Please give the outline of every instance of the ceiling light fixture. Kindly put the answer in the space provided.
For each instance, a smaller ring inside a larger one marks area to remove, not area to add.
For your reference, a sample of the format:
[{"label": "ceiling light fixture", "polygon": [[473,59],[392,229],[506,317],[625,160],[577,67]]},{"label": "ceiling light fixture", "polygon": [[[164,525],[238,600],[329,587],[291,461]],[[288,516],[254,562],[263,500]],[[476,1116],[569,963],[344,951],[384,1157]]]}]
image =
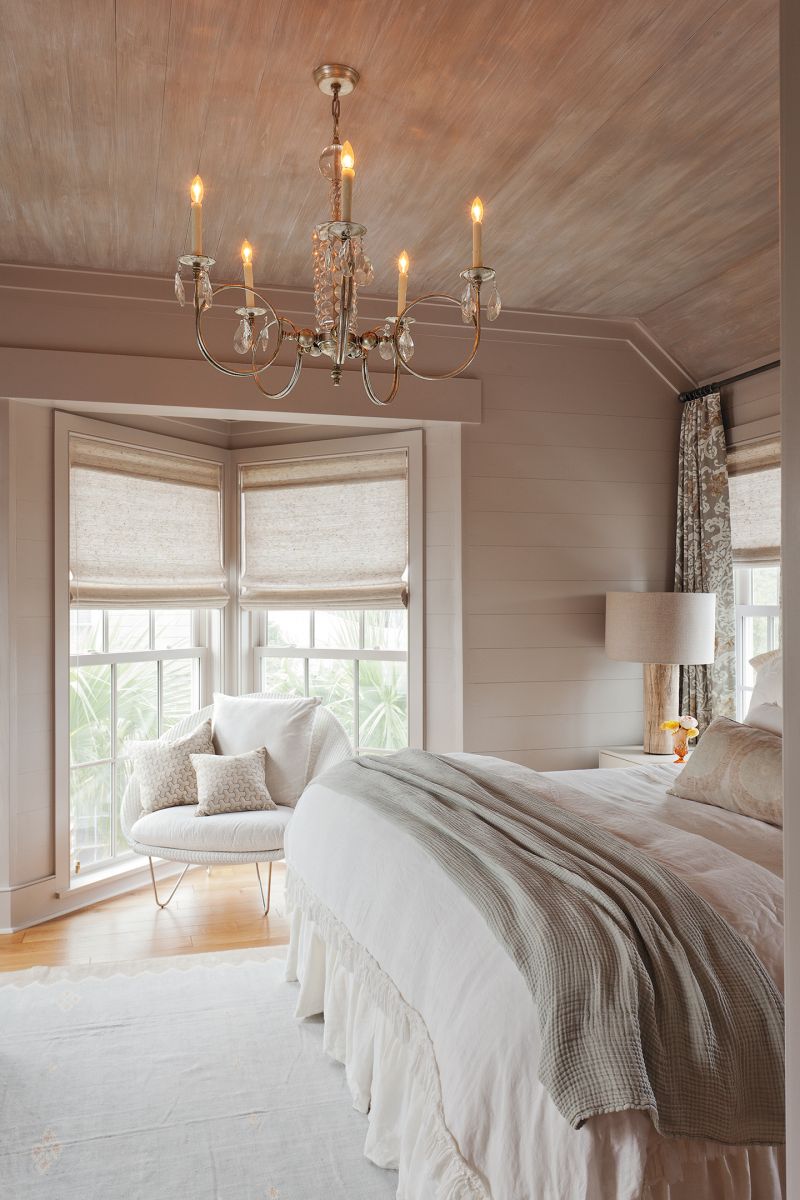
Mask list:
[{"label": "ceiling light fixture", "polygon": [[[191,252],[179,256],[174,291],[182,307],[186,298],[180,267],[192,268],[196,339],[204,358],[225,375],[253,379],[265,397],[276,401],[288,396],[298,381],[305,356],[332,358],[331,378],[338,386],[346,360],[360,360],[363,384],[371,401],[377,405],[389,405],[398,392],[401,368],[423,381],[454,378],[468,367],[476,355],[481,335],[481,286],[493,282],[486,306],[488,320],[495,320],[500,312],[500,299],[494,284],[495,270],[482,264],[483,203],[477,196],[472,203],[472,265],[460,273],[465,285],[460,299],[435,292],[406,301],[410,262],[404,249],[398,260],[398,285],[396,315],[360,334],[357,327],[357,298],[359,286],[368,286],[374,278],[373,266],[363,249],[366,227],[352,219],[357,159],[350,141],[341,142],[339,132],[340,98],[352,92],[360,78],[356,69],[342,64],[325,64],[314,70],[314,79],[321,91],[330,96],[334,136],[319,158],[319,169],[330,185],[330,219],[312,230],[312,248],[316,328],[299,328],[279,312],[254,286],[254,249],[246,238],[241,247],[243,282],[211,286],[209,272],[215,260],[203,253],[202,219],[203,183],[198,174],[191,183]],[[435,375],[420,373],[409,365],[414,352],[411,311],[421,302],[434,300],[460,305],[463,323],[474,326],[473,342],[465,360],[451,372]],[[245,303],[234,311],[240,319],[233,338],[235,352],[250,359],[246,367],[229,366],[215,359],[203,338],[202,319],[220,293],[243,288]],[[265,388],[261,377],[274,364],[284,343],[296,343],[294,366],[287,385],[273,394]],[[368,364],[369,353],[376,349],[383,359],[393,364],[392,386],[383,400],[374,391]]]}]

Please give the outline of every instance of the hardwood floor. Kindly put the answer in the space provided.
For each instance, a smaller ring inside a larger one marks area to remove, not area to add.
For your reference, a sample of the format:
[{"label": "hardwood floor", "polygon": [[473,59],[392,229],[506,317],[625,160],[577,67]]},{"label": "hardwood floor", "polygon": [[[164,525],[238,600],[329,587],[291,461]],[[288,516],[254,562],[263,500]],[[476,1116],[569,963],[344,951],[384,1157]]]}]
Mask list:
[{"label": "hardwood floor", "polygon": [[151,957],[197,953],[257,946],[279,946],[288,943],[288,922],[283,915],[285,864],[276,862],[273,872],[271,910],[267,917],[261,916],[260,897],[254,866],[215,866],[209,875],[204,867],[194,867],[188,872],[167,910],[157,909],[150,886],[14,934],[0,936],[0,972],[19,970],[33,966],[125,961]]}]

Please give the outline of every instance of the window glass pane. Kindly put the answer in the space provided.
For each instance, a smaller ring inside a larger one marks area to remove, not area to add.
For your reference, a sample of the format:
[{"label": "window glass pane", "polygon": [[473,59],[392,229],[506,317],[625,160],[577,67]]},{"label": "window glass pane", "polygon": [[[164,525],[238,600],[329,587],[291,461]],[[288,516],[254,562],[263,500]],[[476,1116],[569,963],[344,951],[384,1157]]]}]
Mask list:
[{"label": "window glass pane", "polygon": [[751,603],[751,568],[742,566],[734,566],[735,603],[738,605],[746,605]]},{"label": "window glass pane", "polygon": [[111,667],[107,665],[79,666],[70,670],[70,758],[72,764],[83,763],[109,758],[111,753]]},{"label": "window glass pane", "polygon": [[309,663],[309,695],[319,696],[322,702],[331,709],[341,722],[352,740],[354,736],[354,691],[355,681],[353,660],[337,659],[311,659]]},{"label": "window glass pane", "polygon": [[751,652],[747,657],[753,657],[766,652],[770,649],[769,627],[770,619],[765,616],[757,616],[747,619],[751,630],[749,638]]},{"label": "window glass pane", "polygon": [[757,605],[779,605],[779,569],[776,565],[768,567],[753,567],[752,572],[752,604]]},{"label": "window glass pane", "polygon": [[400,749],[408,745],[407,704],[407,663],[401,662],[360,661],[359,666],[359,702],[360,718],[359,747],[393,750]]},{"label": "window glass pane", "polygon": [[108,613],[108,651],[132,651],[150,648],[149,611],[142,609],[110,609]]},{"label": "window glass pane", "polygon": [[195,659],[179,659],[163,662],[162,725],[161,732],[165,732],[180,720],[199,709],[199,661]]},{"label": "window glass pane", "polygon": [[360,613],[355,610],[321,610],[315,612],[314,633],[314,644],[316,648],[331,649],[358,649],[360,634]]},{"label": "window glass pane", "polygon": [[74,868],[75,859],[80,860],[82,869],[94,862],[111,857],[112,852],[111,833],[111,764],[104,764],[95,766],[75,768],[70,771],[71,830],[71,860]]},{"label": "window glass pane", "polygon": [[295,646],[306,647],[310,646],[310,612],[306,610],[270,610],[268,614],[267,646]]},{"label": "window glass pane", "polygon": [[274,658],[266,657],[262,660],[262,690],[279,695],[305,695],[304,660],[300,659]]},{"label": "window glass pane", "polygon": [[396,651],[407,651],[407,613],[405,609],[395,610],[367,610],[364,614],[364,649],[382,649]]},{"label": "window glass pane", "polygon": [[121,663],[117,665],[116,707],[117,741],[118,753],[122,752],[127,741],[153,739],[158,736],[158,700],[157,663],[153,661],[142,663]]},{"label": "window glass pane", "polygon": [[70,609],[70,653],[74,655],[103,651],[103,632],[102,609]]},{"label": "window glass pane", "polygon": [[154,632],[155,642],[154,649],[164,649],[190,647],[192,643],[192,610],[173,610],[167,609],[154,612]]}]

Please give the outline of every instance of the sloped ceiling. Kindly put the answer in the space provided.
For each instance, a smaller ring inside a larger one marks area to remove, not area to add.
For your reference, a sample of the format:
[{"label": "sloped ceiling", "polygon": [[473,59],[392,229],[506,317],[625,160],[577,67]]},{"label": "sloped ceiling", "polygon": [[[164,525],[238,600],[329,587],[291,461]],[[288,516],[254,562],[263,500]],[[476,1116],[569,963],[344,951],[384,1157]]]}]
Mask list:
[{"label": "sloped ceiling", "polygon": [[376,294],[393,294],[395,257],[405,246],[412,258],[410,294],[456,288],[470,249],[469,201],[476,192],[486,201],[485,259],[497,268],[504,304],[517,308],[638,317],[696,379],[775,354],[778,348],[777,0],[551,0],[468,3],[446,0],[390,5],[361,0],[228,3],[221,0],[72,0],[68,3],[0,1],[0,102],[5,128],[0,144],[0,258],[6,262],[88,268],[162,276],[171,272],[187,236],[188,184],[198,169],[205,180],[204,229],[216,279],[239,277],[238,247],[244,235],[255,245],[258,283],[310,284],[310,228],[326,215],[326,187],[315,166],[330,133],[329,105],[311,81],[312,68],[325,59],[350,62],[363,73],[358,90],[343,102],[342,128],[358,154],[354,216],[368,226]]}]

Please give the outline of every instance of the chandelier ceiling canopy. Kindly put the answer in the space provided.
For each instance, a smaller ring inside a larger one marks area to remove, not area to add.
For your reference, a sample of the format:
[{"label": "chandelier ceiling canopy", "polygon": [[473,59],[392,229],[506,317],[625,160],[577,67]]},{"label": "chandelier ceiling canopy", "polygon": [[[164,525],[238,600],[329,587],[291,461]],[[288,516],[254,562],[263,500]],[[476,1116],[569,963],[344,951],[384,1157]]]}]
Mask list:
[{"label": "chandelier ceiling canopy", "polygon": [[[476,355],[481,335],[481,285],[492,284],[485,308],[488,320],[495,320],[501,311],[494,270],[483,264],[482,240],[484,209],[479,196],[472,203],[472,264],[460,273],[464,283],[460,299],[436,292],[407,300],[410,259],[405,249],[399,257],[396,314],[371,329],[359,333],[357,309],[359,287],[367,287],[374,279],[373,267],[364,247],[366,227],[353,219],[356,166],[356,154],[349,140],[340,141],[340,99],[352,92],[360,80],[357,69],[343,64],[322,64],[312,73],[318,88],[331,99],[332,138],[319,157],[319,171],[329,183],[329,219],[313,227],[311,238],[316,327],[300,328],[276,310],[254,284],[254,249],[246,239],[241,246],[243,282],[212,285],[209,274],[215,260],[203,252],[203,182],[198,174],[190,184],[191,252],[179,256],[174,291],[182,307],[186,298],[181,268],[191,268],[196,339],[203,357],[218,370],[230,376],[252,379],[267,398],[277,401],[287,396],[297,384],[306,355],[332,359],[331,379],[338,386],[346,360],[360,360],[362,380],[370,400],[377,405],[390,404],[398,392],[401,368],[422,380],[451,379],[467,368]],[[412,309],[421,302],[434,300],[459,305],[464,323],[473,327],[474,335],[468,355],[455,369],[441,375],[422,374],[409,365],[414,352]],[[234,350],[248,361],[242,368],[224,364],[212,355],[203,336],[202,320],[219,294],[230,291],[244,291],[244,304],[234,310],[239,319],[233,339]],[[297,345],[293,368],[286,386],[275,392],[267,391],[262,378],[275,363],[284,342]],[[392,366],[392,383],[384,399],[375,392],[368,365],[369,354],[375,351]]]}]

